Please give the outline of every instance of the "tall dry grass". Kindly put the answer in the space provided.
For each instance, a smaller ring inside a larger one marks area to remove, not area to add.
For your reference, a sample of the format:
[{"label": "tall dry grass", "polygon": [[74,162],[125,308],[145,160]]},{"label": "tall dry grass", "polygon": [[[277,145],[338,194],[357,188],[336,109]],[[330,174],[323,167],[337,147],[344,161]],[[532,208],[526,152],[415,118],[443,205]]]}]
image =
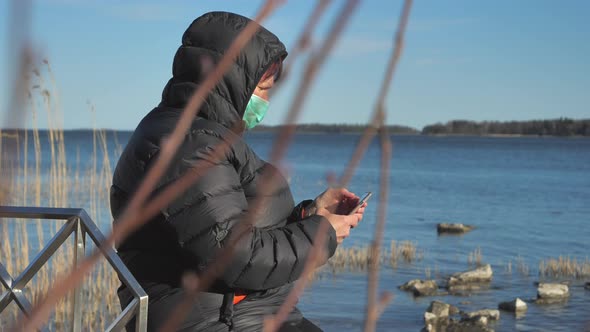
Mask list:
[{"label": "tall dry grass", "polygon": [[557,258],[551,258],[543,260],[539,263],[539,275],[544,278],[565,278],[584,279],[590,277],[590,261],[587,257],[584,261],[578,261],[577,259],[569,257],[560,256]]},{"label": "tall dry grass", "polygon": [[[28,94],[27,106],[31,113],[30,126],[34,129],[28,130],[0,131],[0,167],[3,172],[3,179],[11,179],[7,186],[3,186],[4,196],[1,204],[22,206],[69,207],[85,207],[94,221],[101,225],[109,221],[101,217],[101,212],[108,208],[108,191],[112,173],[110,156],[107,146],[107,132],[95,129],[91,166],[84,170],[80,165],[78,152],[75,165],[69,161],[73,157],[66,154],[66,143],[62,124],[57,121],[61,116],[55,85],[47,82],[54,82],[50,67],[46,62],[42,67],[34,71],[32,84]],[[0,260],[14,279],[29,265],[34,257],[63,224],[64,221],[0,219]],[[120,310],[115,294],[119,283],[116,274],[104,259],[94,269],[81,287],[84,299],[82,305],[84,330],[103,330]],[[51,287],[56,279],[72,269],[74,257],[74,241],[73,234],[25,287],[24,292],[34,306]],[[48,326],[53,330],[70,329],[73,299],[69,296],[59,302]],[[0,329],[10,326],[20,314],[16,305],[12,304],[0,316]],[[39,117],[44,115],[48,117],[49,130],[41,132],[37,125]],[[50,157],[44,160],[44,153]],[[50,149],[43,152],[43,147]]]},{"label": "tall dry grass", "polygon": [[478,246],[474,251],[469,253],[468,256],[468,265],[471,266],[478,266],[478,267],[482,265],[482,260],[483,258],[481,248]]},{"label": "tall dry grass", "polygon": [[[328,265],[331,271],[335,273],[345,271],[349,271],[362,272],[367,271],[373,259],[371,252],[370,247],[366,246],[347,247],[338,247],[335,253],[329,260]],[[397,268],[399,263],[411,264],[417,261],[422,260],[424,255],[423,251],[417,248],[415,243],[410,241],[403,241],[399,243],[395,241],[391,241],[388,250],[385,248],[379,257],[379,265],[393,268]]]}]

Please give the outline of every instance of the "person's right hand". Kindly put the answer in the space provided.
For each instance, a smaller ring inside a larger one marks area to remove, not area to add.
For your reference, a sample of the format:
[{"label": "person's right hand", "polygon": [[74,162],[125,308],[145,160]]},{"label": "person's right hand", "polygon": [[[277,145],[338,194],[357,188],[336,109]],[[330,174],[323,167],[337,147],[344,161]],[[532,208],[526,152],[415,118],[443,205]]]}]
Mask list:
[{"label": "person's right hand", "polygon": [[314,199],[313,206],[317,209],[327,209],[330,213],[341,214],[346,214],[358,203],[359,199],[355,194],[349,191],[345,188],[327,188],[324,192]]},{"label": "person's right hand", "polygon": [[338,244],[341,244],[344,239],[350,235],[350,229],[357,226],[358,222],[362,219],[362,214],[356,213],[351,215],[347,215],[333,214],[328,210],[324,208],[317,209],[317,214],[325,217],[330,223],[334,229],[336,233],[337,239]]}]

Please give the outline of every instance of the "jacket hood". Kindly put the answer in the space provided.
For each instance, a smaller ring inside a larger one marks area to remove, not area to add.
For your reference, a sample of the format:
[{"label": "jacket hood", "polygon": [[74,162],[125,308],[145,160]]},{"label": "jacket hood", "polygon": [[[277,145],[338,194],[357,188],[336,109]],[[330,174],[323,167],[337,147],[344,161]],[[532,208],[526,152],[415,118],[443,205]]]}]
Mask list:
[{"label": "jacket hood", "polygon": [[[185,32],[182,38],[182,44],[176,52],[173,65],[173,76],[169,81],[164,89],[160,106],[180,108],[184,107],[197,87],[206,78],[208,70],[219,62],[233,41],[251,20],[240,15],[226,12],[210,12],[194,20]],[[199,112],[199,116],[219,123],[230,129],[237,121],[241,121],[248,102],[257,84],[269,66],[280,59],[284,59],[287,55],[285,46],[276,36],[260,25],[258,31],[247,44],[236,59],[234,64],[210,93]]]}]

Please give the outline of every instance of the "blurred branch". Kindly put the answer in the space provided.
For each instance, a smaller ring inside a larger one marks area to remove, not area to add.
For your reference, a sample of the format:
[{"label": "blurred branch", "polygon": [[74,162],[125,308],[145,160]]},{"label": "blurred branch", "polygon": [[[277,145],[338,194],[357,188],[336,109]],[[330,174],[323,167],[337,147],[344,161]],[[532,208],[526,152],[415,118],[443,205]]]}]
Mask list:
[{"label": "blurred branch", "polygon": [[[390,163],[392,154],[392,145],[386,125],[385,101],[395,70],[403,49],[404,43],[403,39],[412,3],[412,0],[405,0],[395,39],[394,50],[389,62],[385,77],[381,87],[375,110],[374,122],[378,123],[381,141],[381,171],[378,219],[375,228],[374,238],[371,245],[371,258],[368,277],[367,304],[364,331],[375,331],[378,318],[380,314],[384,309],[384,302],[378,303],[377,297],[378,285],[379,282],[380,254],[387,213],[389,186]],[[355,151],[355,156],[359,156],[358,162],[366,149],[364,146],[363,150],[357,149],[359,152]],[[352,171],[346,175],[351,176]],[[367,130],[368,134],[372,131]]]},{"label": "blurred branch", "polygon": [[[383,235],[387,214],[387,209],[389,185],[389,177],[390,163],[392,152],[392,147],[386,127],[382,126],[380,129],[381,145],[381,172],[378,212],[378,220],[375,228],[374,237],[370,247],[370,255],[371,259],[369,263],[367,301],[367,306],[364,331],[374,331],[379,315],[380,307],[377,300],[377,295],[379,279],[380,258]],[[381,123],[383,123],[384,115],[381,118]]]},{"label": "blurred branch", "polygon": [[294,47],[290,52],[288,60],[280,79],[271,91],[271,95],[274,95],[278,89],[289,75],[295,62],[299,55],[310,47],[312,34],[318,22],[331,0],[318,0],[315,8],[304,25],[304,29],[300,35]]},{"label": "blurred branch", "polygon": [[307,284],[311,281],[311,276],[322,259],[327,253],[323,249],[325,245],[326,235],[331,225],[328,223],[322,223],[314,239],[313,247],[308,257],[301,277],[296,282],[294,287],[290,292],[274,316],[266,318],[264,322],[264,332],[272,332],[277,331],[296,305]]},{"label": "blurred branch", "polygon": [[404,47],[404,36],[412,4],[412,0],[405,0],[394,41],[394,48],[387,67],[379,92],[372,117],[367,128],[363,134],[343,175],[340,180],[340,186],[346,187],[353,175],[355,170],[376,133],[379,126],[385,123],[381,124],[379,119],[381,110],[385,109],[385,104],[392,80]]},{"label": "blurred branch", "polygon": [[387,306],[393,299],[393,294],[389,292],[383,292],[381,295],[377,308],[377,318],[379,318],[384,311]]},{"label": "blurred branch", "polygon": [[[234,226],[229,240],[213,261],[199,278],[197,289],[186,291],[184,299],[174,310],[175,314],[162,326],[161,331],[173,330],[181,321],[180,317],[184,318],[199,292],[206,290],[223,271],[231,261],[235,247],[241,238],[250,231],[255,223],[256,215],[264,205],[267,196],[266,192],[271,188],[275,178],[278,174],[269,174],[265,170],[261,176],[261,181],[258,187],[258,193],[245,216]],[[317,71],[321,66],[342,32],[359,1],[355,0],[349,0],[333,25],[326,40],[316,55],[307,63],[304,78],[302,79],[286,119],[295,119],[301,108],[303,99],[307,96],[307,92],[316,76]],[[294,131],[290,130],[285,132],[273,147],[270,163],[275,164],[281,160],[288,147]],[[317,235],[325,236],[327,229]]]},{"label": "blurred branch", "polygon": [[7,48],[8,58],[10,62],[14,62],[15,66],[8,65],[8,68],[15,68],[14,77],[7,75],[6,80],[13,84],[7,85],[13,87],[9,103],[6,110],[4,123],[10,123],[12,128],[22,128],[24,123],[25,113],[23,108],[26,95],[29,78],[29,74],[32,68],[32,56],[30,32],[32,12],[32,5],[31,0],[12,0],[11,13],[7,16],[11,19],[8,22],[9,38],[9,44]]},{"label": "blurred branch", "polygon": [[[209,93],[232,65],[239,53],[256,32],[259,26],[257,22],[262,22],[283,0],[267,0],[254,20],[245,27],[236,38],[217,65],[191,97],[178,121],[174,130],[162,144],[162,148],[153,166],[148,173],[140,186],[104,243],[100,247],[106,248],[123,239],[133,231],[145,223],[148,219],[143,218],[146,214],[141,212],[145,206],[151,206],[145,202],[154,189],[159,179],[167,168],[178,147],[182,142],[186,133],[204,100]],[[77,286],[94,265],[100,256],[98,250],[81,263],[77,269],[60,279],[32,311],[31,316],[25,319],[24,324],[26,330],[34,330],[40,328],[49,316],[52,309],[58,301],[69,291]],[[174,197],[169,197],[169,203]]]},{"label": "blurred branch", "polygon": [[280,132],[278,139],[271,152],[270,156],[272,161],[277,161],[282,159],[290,140],[294,133],[294,126],[289,126],[295,123],[305,100],[309,92],[318,70],[323,64],[342,32],[352,14],[360,1],[358,0],[348,0],[340,12],[330,30],[326,39],[320,44],[321,46],[311,57],[307,63],[305,69],[303,76],[296,91],[295,96],[291,104],[286,118],[283,124],[287,125],[284,130]]},{"label": "blurred branch", "polygon": [[[323,63],[344,29],[359,2],[354,0],[349,0],[342,9],[336,20],[333,24],[328,36],[320,48],[307,64],[303,79],[301,81],[295,97],[285,122],[287,125],[286,130],[282,130],[271,154],[271,159],[276,162],[282,159],[290,140],[294,133],[294,126],[288,126],[294,123],[310,88],[313,80],[319,68]],[[274,317],[268,318],[265,322],[265,331],[277,331],[294,307],[305,288],[310,277],[316,266],[328,229],[327,227],[322,227],[318,232],[314,241],[314,246],[308,258],[303,272],[294,288],[283,303]]]}]

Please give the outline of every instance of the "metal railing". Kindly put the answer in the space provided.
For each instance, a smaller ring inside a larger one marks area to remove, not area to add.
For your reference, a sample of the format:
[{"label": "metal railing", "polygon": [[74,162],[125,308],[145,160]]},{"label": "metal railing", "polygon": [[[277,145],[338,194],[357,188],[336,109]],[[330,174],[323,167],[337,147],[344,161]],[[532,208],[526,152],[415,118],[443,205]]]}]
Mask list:
[{"label": "metal railing", "polygon": [[[73,232],[75,237],[74,266],[85,256],[86,234],[99,249],[105,239],[103,234],[89,216],[84,209],[59,208],[19,207],[0,206],[0,218],[34,219],[67,220],[64,224],[48,243],[16,278],[12,277],[0,261],[0,281],[6,289],[0,296],[0,314],[13,300],[25,315],[29,315],[32,308],[31,303],[26,297],[23,291],[27,284]],[[106,331],[118,331],[123,330],[125,326],[132,318],[136,316],[136,331],[147,331],[148,296],[117,254],[114,249],[110,248],[101,251],[109,263],[117,273],[122,282],[126,285],[135,297],[122,311],[108,327]],[[73,318],[72,331],[82,331],[82,314],[83,292],[78,288],[74,291],[73,300]]]}]

